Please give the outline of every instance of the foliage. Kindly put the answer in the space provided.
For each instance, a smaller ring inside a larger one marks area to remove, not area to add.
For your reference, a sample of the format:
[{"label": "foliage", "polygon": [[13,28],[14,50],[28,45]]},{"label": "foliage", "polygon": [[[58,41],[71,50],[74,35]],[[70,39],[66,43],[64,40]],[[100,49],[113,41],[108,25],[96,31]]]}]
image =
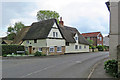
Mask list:
[{"label": "foliage", "polygon": [[53,18],[58,20],[59,16],[59,15],[60,14],[55,11],[45,10],[41,10],[37,12],[37,20],[40,21],[44,20],[51,19]]},{"label": "foliage", "polygon": [[118,61],[114,60],[109,60],[104,63],[104,68],[106,71],[106,73],[108,73],[114,77],[118,77]]},{"label": "foliage", "polygon": [[36,51],[38,52],[34,53],[34,56],[46,56],[46,54],[42,54],[42,52]]},{"label": "foliage", "polygon": [[17,53],[17,51],[24,51],[24,46],[20,45],[8,45],[4,44],[6,45],[2,45],[2,55],[8,54]]},{"label": "foliage", "polygon": [[34,56],[41,56],[42,54],[42,52],[36,51],[38,52],[34,53]]},{"label": "foliage", "polygon": [[87,39],[87,40],[92,47],[94,41],[89,39]]},{"label": "foliage", "polygon": [[17,33],[18,32],[24,27],[24,24],[21,22],[17,22],[16,24],[15,22],[14,29]]},{"label": "foliage", "polygon": [[11,33],[7,35],[7,39],[9,40],[13,40],[16,35],[15,33]]},{"label": "foliage", "polygon": [[98,46],[97,47],[99,51],[104,51],[104,46],[100,45]]},{"label": "foliage", "polygon": [[96,46],[92,46],[92,49],[96,49]]},{"label": "foliage", "polygon": [[8,35],[7,36],[8,40],[13,40],[17,33],[24,27],[25,27],[23,23],[21,22],[16,22],[14,26],[13,27],[11,26],[8,27],[7,33]]},{"label": "foliage", "polygon": [[7,54],[3,54],[3,57],[7,57]]}]

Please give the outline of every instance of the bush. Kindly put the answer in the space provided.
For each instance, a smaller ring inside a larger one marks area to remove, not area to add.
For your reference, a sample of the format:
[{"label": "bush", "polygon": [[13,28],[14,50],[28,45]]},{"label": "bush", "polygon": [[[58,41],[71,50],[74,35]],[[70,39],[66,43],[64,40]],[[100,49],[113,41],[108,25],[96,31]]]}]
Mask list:
[{"label": "bush", "polygon": [[34,56],[42,56],[42,52],[36,51],[38,52],[34,53]]},{"label": "bush", "polygon": [[7,57],[7,54],[3,54],[3,57]]},{"label": "bush", "polygon": [[20,45],[8,45],[4,44],[6,45],[2,45],[2,56],[6,54],[7,55],[8,54],[17,53],[17,51],[25,51],[24,48],[24,46]]},{"label": "bush", "polygon": [[104,51],[104,46],[100,45],[98,46],[97,47],[99,51]]},{"label": "bush", "polygon": [[114,60],[109,60],[104,63],[104,68],[106,71],[106,73],[108,73],[114,77],[118,78],[118,61]]}]

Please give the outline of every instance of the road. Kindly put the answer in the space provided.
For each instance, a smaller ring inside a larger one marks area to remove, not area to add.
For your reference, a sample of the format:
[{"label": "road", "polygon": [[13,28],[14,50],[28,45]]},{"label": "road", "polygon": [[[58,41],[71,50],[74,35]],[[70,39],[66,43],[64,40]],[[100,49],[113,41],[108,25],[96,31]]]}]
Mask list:
[{"label": "road", "polygon": [[73,54],[61,55],[57,56],[53,56],[41,58],[36,57],[38,58],[15,59],[3,59],[2,64],[2,77],[5,78],[87,78],[93,66],[99,61],[109,56],[109,52],[99,52],[95,53],[87,53]]}]

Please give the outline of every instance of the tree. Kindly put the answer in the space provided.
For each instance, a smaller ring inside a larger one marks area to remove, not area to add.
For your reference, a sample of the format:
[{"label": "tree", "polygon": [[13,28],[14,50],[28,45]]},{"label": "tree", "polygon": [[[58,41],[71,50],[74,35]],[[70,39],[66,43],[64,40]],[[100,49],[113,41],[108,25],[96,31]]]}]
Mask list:
[{"label": "tree", "polygon": [[24,27],[25,27],[23,23],[21,22],[17,22],[16,24],[15,22],[14,29],[16,32],[17,33]]},{"label": "tree", "polygon": [[94,41],[89,39],[87,39],[91,46],[92,46]]},{"label": "tree", "polygon": [[37,12],[37,20],[40,21],[50,19],[54,18],[58,20],[59,16],[59,14],[55,11],[45,10],[41,10]]},{"label": "tree", "polygon": [[8,40],[13,40],[17,33],[24,27],[25,27],[23,23],[21,22],[16,22],[14,26],[15,27],[9,26],[7,32],[8,35],[7,36]]}]

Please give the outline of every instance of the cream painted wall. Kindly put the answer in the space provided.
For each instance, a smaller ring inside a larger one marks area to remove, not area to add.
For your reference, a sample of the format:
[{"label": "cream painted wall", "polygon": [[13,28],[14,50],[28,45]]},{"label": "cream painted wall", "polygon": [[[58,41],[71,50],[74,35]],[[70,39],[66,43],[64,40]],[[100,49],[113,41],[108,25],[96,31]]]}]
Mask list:
[{"label": "cream painted wall", "polygon": [[[27,46],[40,47],[46,47],[47,46],[46,39],[40,39],[42,40],[37,40],[37,43],[34,43],[34,40],[29,40],[28,39],[29,43],[25,42],[28,40],[25,40],[22,44],[22,45]],[[30,43],[31,43],[31,44],[30,45]]]},{"label": "cream painted wall", "polygon": [[47,47],[54,46],[65,46],[65,40],[63,39],[46,39],[47,43]]},{"label": "cream painted wall", "polygon": [[[89,52],[89,45],[80,44],[79,45],[78,40],[76,40],[76,43],[69,43],[69,46],[66,46],[66,48],[65,53],[69,53],[82,52]],[[75,45],[78,45],[78,49],[75,49]],[[77,33],[74,38],[79,36],[77,35]],[[83,48],[79,49],[79,47],[80,46]],[[83,47],[86,46],[86,48]]]},{"label": "cream painted wall", "polygon": [[[80,52],[89,52],[89,45],[80,44],[74,43],[70,43],[69,46],[66,46],[66,50],[65,53],[69,53]],[[78,49],[75,49],[75,45],[78,45]],[[82,48],[83,49],[79,49],[79,46],[83,47]],[[86,47],[85,49],[84,47],[85,45]]]},{"label": "cream painted wall", "polygon": [[53,26],[54,27],[56,28],[52,28],[48,36],[49,37],[53,37],[53,32],[57,32],[58,33],[58,37],[56,38],[62,38],[62,36],[59,30],[57,25],[56,24],[55,22]]}]

